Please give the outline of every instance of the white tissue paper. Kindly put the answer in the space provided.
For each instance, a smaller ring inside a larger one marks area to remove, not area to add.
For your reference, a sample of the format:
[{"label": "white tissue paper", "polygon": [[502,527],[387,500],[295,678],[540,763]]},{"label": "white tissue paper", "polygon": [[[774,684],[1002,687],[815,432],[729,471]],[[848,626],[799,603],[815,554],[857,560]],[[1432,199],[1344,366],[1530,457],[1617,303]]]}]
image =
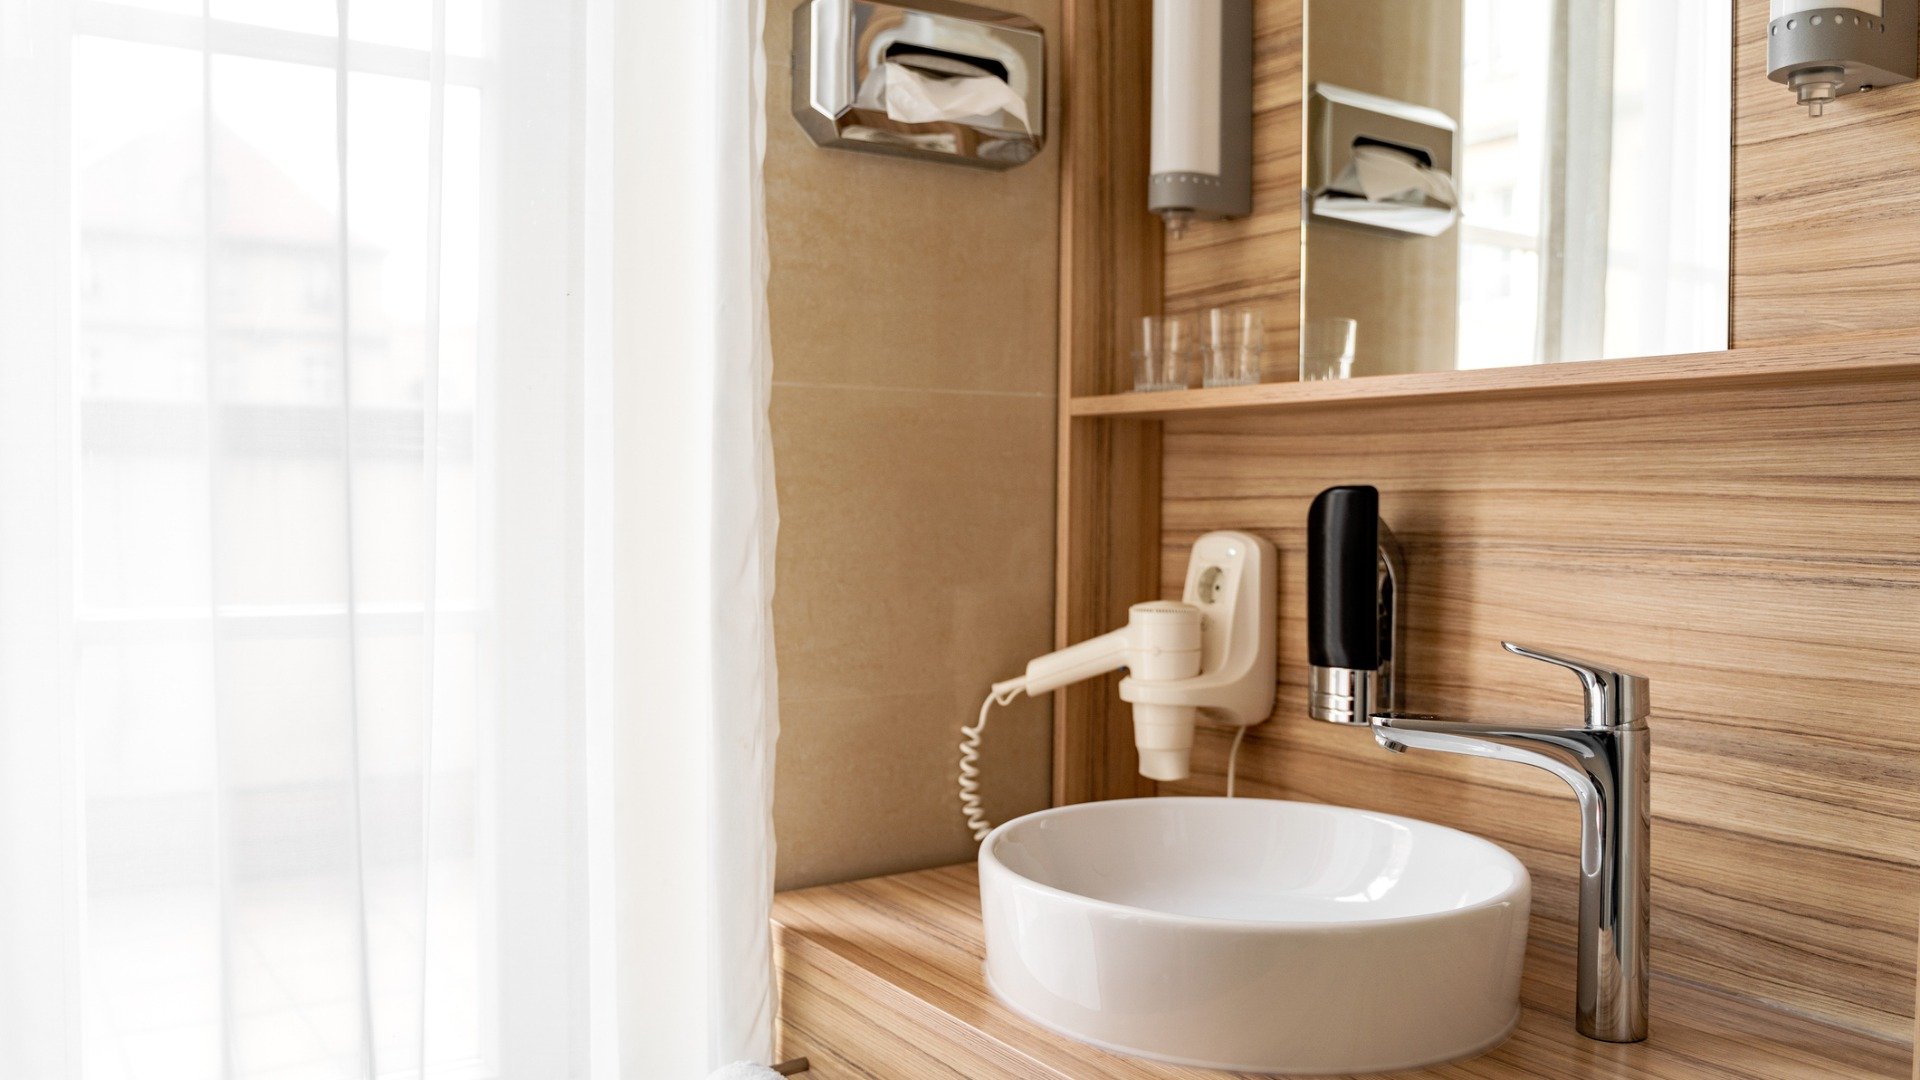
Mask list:
[{"label": "white tissue paper", "polygon": [[1330,188],[1347,198],[1316,200],[1315,210],[1321,214],[1427,235],[1438,235],[1450,227],[1457,215],[1457,192],[1448,174],[1434,170],[1409,153],[1389,147],[1368,145],[1354,147],[1350,161]]},{"label": "white tissue paper", "polygon": [[885,112],[890,119],[904,123],[948,122],[1003,131],[1007,129],[1002,113],[1016,121],[1015,131],[1028,132],[1031,128],[1025,101],[1006,82],[982,69],[947,61],[954,74],[939,73],[889,60],[869,75],[856,98],[856,107]]},{"label": "white tissue paper", "polygon": [[1424,195],[1450,206],[1456,202],[1455,189],[1449,177],[1428,167],[1412,155],[1389,147],[1368,145],[1355,147],[1350,164],[1335,184],[1345,190],[1356,190],[1370,201],[1419,202]]}]

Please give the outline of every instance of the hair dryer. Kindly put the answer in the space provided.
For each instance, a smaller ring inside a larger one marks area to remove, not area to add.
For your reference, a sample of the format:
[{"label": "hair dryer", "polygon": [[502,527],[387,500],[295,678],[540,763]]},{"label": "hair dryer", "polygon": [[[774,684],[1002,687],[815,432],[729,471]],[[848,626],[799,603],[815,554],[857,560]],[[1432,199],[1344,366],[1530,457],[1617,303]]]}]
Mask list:
[{"label": "hair dryer", "polygon": [[1119,696],[1133,706],[1136,747],[1142,775],[1161,782],[1187,778],[1197,715],[1243,728],[1264,721],[1274,706],[1276,675],[1277,556],[1270,542],[1247,533],[1226,531],[1204,534],[1194,544],[1181,600],[1133,604],[1125,627],[1030,661],[1023,676],[995,683],[975,726],[962,728],[960,783],[962,808],[978,840],[991,828],[980,811],[976,760],[988,710],[994,703],[1007,704],[1021,692],[1033,696],[1125,668]]},{"label": "hair dryer", "polygon": [[[994,685],[996,695],[1003,694],[1013,684],[1031,697],[1126,667],[1130,681],[1166,682],[1191,678],[1202,672],[1203,615],[1200,606],[1184,602],[1156,601],[1131,606],[1128,626],[1030,661],[1022,678]],[[1135,706],[1136,746],[1140,753],[1142,774],[1157,780],[1183,779],[1187,774],[1195,711],[1193,704],[1166,703]]]}]

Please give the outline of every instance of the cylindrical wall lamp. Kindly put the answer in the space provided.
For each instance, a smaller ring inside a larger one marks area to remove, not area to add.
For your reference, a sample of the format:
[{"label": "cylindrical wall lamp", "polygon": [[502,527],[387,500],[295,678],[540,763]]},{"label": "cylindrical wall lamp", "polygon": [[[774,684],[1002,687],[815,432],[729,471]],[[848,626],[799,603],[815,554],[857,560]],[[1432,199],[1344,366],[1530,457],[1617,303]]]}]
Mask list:
[{"label": "cylindrical wall lamp", "polygon": [[1251,212],[1253,0],[1154,0],[1154,16],[1149,209],[1165,218],[1170,234],[1180,236],[1189,221],[1245,216]]},{"label": "cylindrical wall lamp", "polygon": [[1822,116],[1826,105],[1842,95],[1912,81],[1916,73],[1916,37],[1920,0],[1771,0],[1768,42],[1768,78],[1788,85],[1813,116]]}]

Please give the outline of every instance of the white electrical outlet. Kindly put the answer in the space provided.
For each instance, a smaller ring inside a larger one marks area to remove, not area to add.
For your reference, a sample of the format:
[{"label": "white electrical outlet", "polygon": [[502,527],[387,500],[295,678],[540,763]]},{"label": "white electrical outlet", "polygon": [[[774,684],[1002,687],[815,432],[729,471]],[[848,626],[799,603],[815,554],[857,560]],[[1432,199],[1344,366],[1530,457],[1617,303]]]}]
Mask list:
[{"label": "white electrical outlet", "polygon": [[1209,720],[1246,727],[1264,721],[1272,711],[1276,692],[1277,555],[1270,542],[1242,531],[1219,531],[1202,535],[1193,546],[1182,599],[1202,611],[1202,653],[1200,675],[1172,682],[1122,681],[1121,696],[1133,704],[1196,705]]}]

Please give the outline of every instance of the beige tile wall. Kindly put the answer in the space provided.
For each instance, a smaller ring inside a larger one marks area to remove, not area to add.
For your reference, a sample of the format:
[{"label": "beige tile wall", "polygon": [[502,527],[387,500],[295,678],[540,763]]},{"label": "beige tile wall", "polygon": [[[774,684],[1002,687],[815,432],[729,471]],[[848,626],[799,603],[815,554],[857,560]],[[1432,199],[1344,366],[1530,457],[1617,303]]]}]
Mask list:
[{"label": "beige tile wall", "polygon": [[[768,143],[765,170],[774,364],[773,429],[781,517],[775,607],[782,721],[775,798],[779,888],[791,888],[959,861],[975,852],[958,813],[954,782],[959,726],[972,723],[988,682],[1017,673],[1026,659],[1050,647],[1052,618],[1058,149],[1051,145],[1032,163],[1001,173],[815,148],[789,114],[791,0],[768,4]],[[996,821],[1046,805],[1051,729],[1046,702],[1024,702],[993,714],[983,758],[986,804]],[[1056,30],[1058,0],[995,0]],[[1057,72],[1052,72],[1049,113],[1057,133]]]}]

